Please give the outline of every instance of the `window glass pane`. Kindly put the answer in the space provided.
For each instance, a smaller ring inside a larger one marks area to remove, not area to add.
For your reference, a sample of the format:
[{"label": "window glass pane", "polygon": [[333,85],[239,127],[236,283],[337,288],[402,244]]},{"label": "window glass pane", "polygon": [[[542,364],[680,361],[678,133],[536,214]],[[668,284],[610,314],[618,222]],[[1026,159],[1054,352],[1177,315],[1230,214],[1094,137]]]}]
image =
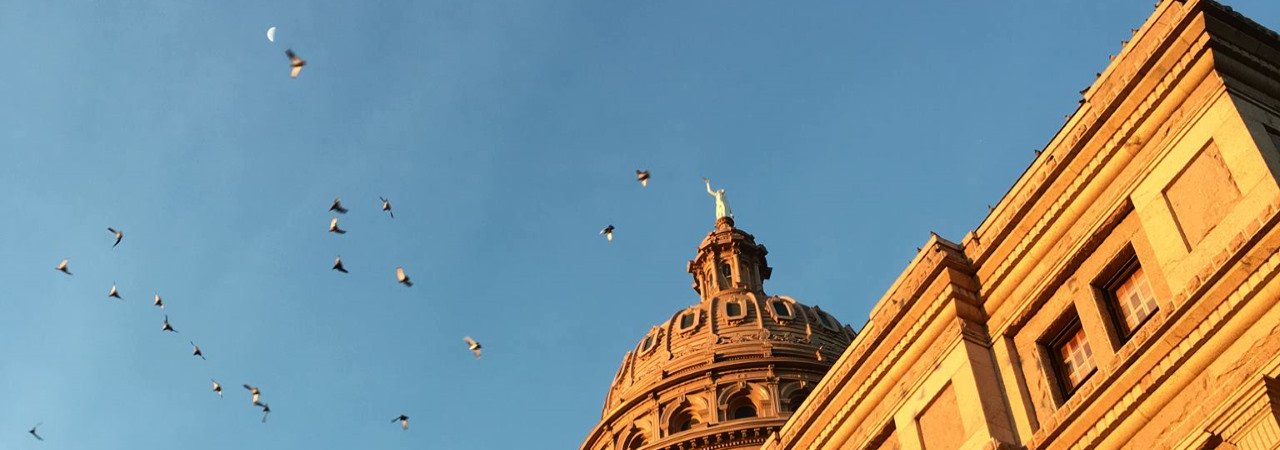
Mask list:
[{"label": "window glass pane", "polygon": [[1076,328],[1070,337],[1056,349],[1067,388],[1073,389],[1079,386],[1096,367],[1092,358],[1092,350],[1082,329]]},{"label": "window glass pane", "polygon": [[647,350],[651,348],[653,339],[652,336],[647,336],[644,341],[642,348],[642,350]]},{"label": "window glass pane", "polygon": [[791,314],[785,302],[781,301],[773,301],[772,304],[775,314],[781,317],[790,317]]},{"label": "window glass pane", "polygon": [[680,323],[680,329],[686,329],[694,325],[694,313],[685,313],[681,316]]},{"label": "window glass pane", "polygon": [[1159,308],[1156,302],[1149,280],[1140,266],[1118,286],[1113,293],[1116,302],[1128,333],[1131,333]]},{"label": "window glass pane", "polygon": [[725,306],[726,315],[730,317],[737,317],[743,315],[742,306],[737,302],[727,302]]}]

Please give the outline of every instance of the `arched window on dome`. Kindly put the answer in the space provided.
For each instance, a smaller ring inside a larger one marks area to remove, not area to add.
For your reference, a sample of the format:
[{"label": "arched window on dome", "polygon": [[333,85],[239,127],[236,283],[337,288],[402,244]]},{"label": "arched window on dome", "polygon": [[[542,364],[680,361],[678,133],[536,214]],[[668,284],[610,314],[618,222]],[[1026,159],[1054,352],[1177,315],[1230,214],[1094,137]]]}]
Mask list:
[{"label": "arched window on dome", "polygon": [[742,395],[733,397],[726,405],[726,414],[727,420],[731,420],[758,417],[758,412],[756,406],[752,400],[746,395]]},{"label": "arched window on dome", "polygon": [[706,422],[710,414],[707,402],[698,396],[684,398],[675,403],[670,404],[665,409],[669,411],[665,417],[666,429],[667,436],[692,429]]},{"label": "arched window on dome", "polygon": [[810,390],[805,389],[796,391],[784,399],[784,406],[787,411],[794,412],[798,410],[810,393]]},{"label": "arched window on dome", "polygon": [[774,414],[773,410],[765,410],[763,406],[772,403],[772,397],[776,392],[772,393],[762,385],[744,382],[739,382],[723,386],[718,397],[718,403],[723,420],[733,420],[759,417]]},{"label": "arched window on dome", "polygon": [[669,432],[673,434],[689,430],[702,423],[696,415],[689,409],[685,408],[673,415],[668,425]]},{"label": "arched window on dome", "polygon": [[784,411],[795,412],[803,403],[812,391],[812,387],[809,382],[801,380],[796,381],[784,382],[780,384],[778,396],[781,400],[781,406]]},{"label": "arched window on dome", "polygon": [[622,448],[626,450],[638,450],[647,445],[647,442],[643,435],[644,434],[636,433],[631,436],[626,442]]}]

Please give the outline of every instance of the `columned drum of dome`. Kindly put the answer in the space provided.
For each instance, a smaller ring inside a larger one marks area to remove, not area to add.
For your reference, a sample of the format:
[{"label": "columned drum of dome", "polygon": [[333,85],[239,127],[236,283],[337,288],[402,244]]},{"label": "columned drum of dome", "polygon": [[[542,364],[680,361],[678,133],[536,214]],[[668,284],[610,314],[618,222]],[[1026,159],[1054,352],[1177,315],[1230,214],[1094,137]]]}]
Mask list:
[{"label": "columned drum of dome", "polygon": [[581,450],[722,449],[758,448],[770,434],[781,427],[854,338],[854,331],[817,307],[805,305],[788,296],[774,296],[764,293],[763,284],[773,273],[766,260],[767,248],[755,242],[754,236],[734,227],[733,217],[720,217],[714,230],[700,243],[696,257],[687,264],[700,302],[674,313],[668,320],[650,329],[625,356],[606,397],[601,420],[582,444]]}]

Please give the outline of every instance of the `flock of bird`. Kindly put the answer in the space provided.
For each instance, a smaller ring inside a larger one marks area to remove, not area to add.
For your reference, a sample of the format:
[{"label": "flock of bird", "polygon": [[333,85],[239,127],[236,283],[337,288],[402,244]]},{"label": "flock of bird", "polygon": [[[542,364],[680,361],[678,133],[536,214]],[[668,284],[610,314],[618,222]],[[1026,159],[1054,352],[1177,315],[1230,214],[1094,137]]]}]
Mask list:
[{"label": "flock of bird", "polygon": [[[269,404],[262,400],[262,392],[260,388],[246,383],[242,386],[249,392],[251,405],[260,408],[263,414],[261,422],[265,423],[271,411]],[[470,336],[464,336],[463,341],[478,360],[482,355],[482,345]],[[414,286],[403,267],[396,267],[395,272],[397,282],[408,287]],[[112,245],[113,250],[123,242],[124,232],[113,227],[107,227],[108,231],[112,234],[114,241]],[[70,258],[63,258],[54,269],[68,276],[74,275],[70,269]],[[349,210],[341,205],[341,198],[335,198],[328,211],[345,215]],[[178,333],[171,323],[168,314],[164,314],[162,325],[162,332]],[[380,197],[382,210],[391,218],[395,217],[389,199]],[[339,228],[337,215],[330,220],[329,232],[337,234],[346,234],[345,230]],[[118,286],[113,282],[106,297],[124,300]],[[192,349],[192,356],[207,360],[201,347],[189,339]],[[223,385],[215,379],[211,379],[212,391],[221,398],[223,397]],[[409,416],[401,414],[391,422],[399,422],[403,430],[407,430],[409,425]],[[343,273],[350,273],[345,267],[339,255],[331,269]],[[41,422],[27,431],[37,440],[44,441],[44,438],[36,430],[44,423]],[[162,297],[157,292],[154,296],[153,305],[164,311],[165,305]],[[293,74],[297,74],[296,69]]]},{"label": "flock of bird", "polygon": [[[269,404],[262,399],[262,391],[259,387],[245,383],[243,387],[249,392],[251,405],[261,409],[262,415],[261,422],[265,423],[271,411]],[[307,62],[290,49],[286,49],[286,55],[289,59],[291,68],[290,77],[296,79]],[[469,336],[464,336],[463,341],[477,360],[482,357],[482,344]],[[395,275],[397,282],[411,288],[413,283],[402,266],[395,269]],[[119,247],[124,238],[124,232],[114,227],[107,228],[114,240],[111,248]],[[339,226],[339,217],[335,214],[330,221],[328,232],[341,235],[347,232]],[[350,211],[342,205],[340,196],[332,202],[329,211],[341,215]],[[70,258],[63,258],[54,269],[68,276],[72,276],[69,263]],[[646,187],[650,178],[650,172],[643,170],[636,170],[636,180],[642,187]],[[386,212],[391,219],[395,218],[390,201],[386,198],[380,197],[381,211]],[[398,422],[403,430],[409,430],[409,416],[400,413],[391,423]],[[171,323],[168,314],[163,315],[162,332],[178,333]],[[192,356],[208,361],[201,348],[192,340],[188,340],[192,347]],[[349,273],[339,254],[335,259],[332,270],[342,273]],[[107,294],[109,298],[124,300],[117,285],[113,283]],[[609,241],[613,241],[614,225],[609,224],[599,232]],[[223,398],[223,386],[215,379],[211,379],[212,390],[219,398]],[[36,440],[45,441],[37,430],[44,422],[40,422],[28,431]],[[156,292],[152,304],[163,311],[165,304],[160,294]],[[275,28],[273,26],[268,33],[269,39],[273,41]]]}]

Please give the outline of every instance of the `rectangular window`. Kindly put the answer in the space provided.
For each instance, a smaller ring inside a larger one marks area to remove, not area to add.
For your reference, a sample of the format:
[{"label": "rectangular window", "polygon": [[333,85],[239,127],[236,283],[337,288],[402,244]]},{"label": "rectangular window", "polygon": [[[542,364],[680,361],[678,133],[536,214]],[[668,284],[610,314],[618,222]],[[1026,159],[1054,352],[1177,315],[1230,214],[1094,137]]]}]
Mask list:
[{"label": "rectangular window", "polygon": [[1055,350],[1058,355],[1067,386],[1071,390],[1077,388],[1096,368],[1092,356],[1092,351],[1088,341],[1082,329],[1077,327]]},{"label": "rectangular window", "polygon": [[1124,278],[1111,294],[1115,302],[1125,328],[1126,336],[1131,336],[1158,308],[1150,283],[1142,268],[1138,266]]},{"label": "rectangular window", "polygon": [[780,318],[785,319],[789,319],[792,315],[790,311],[789,306],[785,302],[776,300],[772,302],[775,315]]},{"label": "rectangular window", "polygon": [[1158,310],[1158,303],[1150,281],[1133,251],[1129,248],[1121,252],[1098,279],[1102,282],[1096,285],[1102,292],[1113,319],[1121,342],[1126,341]]},{"label": "rectangular window", "polygon": [[1075,312],[1071,310],[1056,333],[1050,334],[1051,338],[1045,344],[1049,353],[1063,400],[1070,397],[1095,371],[1096,367],[1091,346]]},{"label": "rectangular window", "polygon": [[730,301],[725,303],[725,312],[727,317],[731,319],[742,318],[740,317],[745,316],[745,314],[740,303],[736,301]]},{"label": "rectangular window", "polygon": [[694,325],[694,313],[686,313],[681,316],[680,323],[680,329],[682,330],[690,328]]}]

